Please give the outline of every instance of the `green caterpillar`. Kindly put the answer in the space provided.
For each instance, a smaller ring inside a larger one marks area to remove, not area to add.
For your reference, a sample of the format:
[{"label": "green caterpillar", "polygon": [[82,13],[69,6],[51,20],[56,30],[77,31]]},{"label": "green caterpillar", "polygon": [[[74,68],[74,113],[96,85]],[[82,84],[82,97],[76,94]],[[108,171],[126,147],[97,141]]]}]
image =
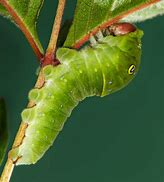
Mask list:
[{"label": "green caterpillar", "polygon": [[[133,79],[139,68],[141,53],[141,39],[143,35],[142,31],[138,29],[130,33],[125,31],[125,35],[118,36],[110,35],[104,37],[97,35],[99,37],[98,42],[90,47],[90,46],[82,48],[80,51],[66,48],[59,48],[56,54],[57,59],[60,60],[60,64],[56,67],[50,65],[46,66],[42,69],[45,80],[44,86],[41,88],[35,88],[30,91],[29,96],[29,100],[35,103],[34,107],[25,109],[22,113],[22,121],[28,124],[25,135],[21,145],[11,150],[10,156],[16,165],[27,164],[35,164],[44,154],[53,143],[58,134],[62,129],[65,122],[70,115],[72,111],[78,103],[87,97],[94,96],[103,96],[114,93],[124,87]],[[123,30],[127,29],[123,25]]]}]

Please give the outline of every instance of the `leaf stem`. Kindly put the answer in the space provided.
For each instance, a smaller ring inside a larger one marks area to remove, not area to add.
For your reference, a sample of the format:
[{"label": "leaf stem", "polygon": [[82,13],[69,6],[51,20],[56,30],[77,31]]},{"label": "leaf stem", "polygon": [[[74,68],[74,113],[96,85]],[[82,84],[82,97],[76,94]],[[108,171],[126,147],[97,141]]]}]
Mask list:
[{"label": "leaf stem", "polygon": [[72,45],[71,47],[76,48],[74,49],[79,49],[84,43],[88,41],[91,35],[95,35],[98,31],[104,29],[108,27],[114,23],[118,22],[119,21],[123,18],[129,15],[130,14],[131,14],[147,7],[158,2],[160,2],[160,0],[150,0],[149,2],[145,3],[126,11],[116,16],[108,21],[105,22],[101,24],[101,25],[94,28],[89,32],[85,35],[79,40]]},{"label": "leaf stem", "polygon": [[5,7],[8,12],[12,17],[14,21],[19,27],[20,29],[23,33],[27,39],[33,50],[39,60],[40,60],[44,57],[43,56],[42,48],[39,48],[38,44],[37,44],[32,35],[28,29],[25,25],[22,19],[21,18],[14,9],[9,3],[7,0],[0,0],[0,4],[1,4]]},{"label": "leaf stem", "polygon": [[54,60],[54,56],[56,49],[57,42],[60,29],[63,15],[65,6],[66,0],[59,0],[56,16],[55,18],[53,27],[49,43],[48,47],[46,51],[45,57],[43,63],[43,65],[52,64],[52,61],[56,61]]}]

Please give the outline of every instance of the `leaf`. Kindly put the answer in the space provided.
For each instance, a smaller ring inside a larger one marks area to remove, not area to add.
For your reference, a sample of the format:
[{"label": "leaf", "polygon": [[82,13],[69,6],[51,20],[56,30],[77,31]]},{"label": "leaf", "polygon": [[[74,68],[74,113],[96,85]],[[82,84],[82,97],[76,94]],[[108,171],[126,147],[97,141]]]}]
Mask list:
[{"label": "leaf", "polygon": [[77,4],[73,23],[71,27],[67,38],[64,45],[66,47],[71,47],[78,48],[86,42],[89,38],[91,34],[96,34],[99,30],[107,27],[111,25],[112,23],[117,22],[128,15],[133,13],[158,2],[161,0],[78,0]]},{"label": "leaf", "polygon": [[124,18],[121,20],[128,22],[134,22],[132,23],[144,21],[148,19],[150,19],[159,15],[163,15],[164,13],[164,0],[163,0],[159,2],[143,9],[139,11],[135,12]]},{"label": "leaf", "polygon": [[34,40],[34,45],[35,43],[41,53],[43,53],[43,49],[41,44],[39,40],[36,28],[36,22],[41,8],[44,0],[0,0],[0,14],[5,17],[8,18],[16,24],[22,30],[26,37],[30,38]]},{"label": "leaf", "polygon": [[0,15],[7,17],[9,17],[10,16],[4,7],[0,4]]},{"label": "leaf", "polygon": [[4,99],[0,98],[0,164],[1,164],[5,155],[7,147],[8,141],[8,137],[7,122],[6,111]]}]

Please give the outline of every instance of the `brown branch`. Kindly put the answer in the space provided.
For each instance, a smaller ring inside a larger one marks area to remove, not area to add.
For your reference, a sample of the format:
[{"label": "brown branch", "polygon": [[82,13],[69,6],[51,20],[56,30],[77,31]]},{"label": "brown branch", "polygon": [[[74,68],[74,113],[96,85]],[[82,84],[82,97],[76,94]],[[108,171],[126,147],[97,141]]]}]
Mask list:
[{"label": "brown branch", "polygon": [[55,18],[53,27],[52,32],[49,43],[46,53],[45,57],[43,61],[43,66],[50,64],[54,64],[54,62],[58,61],[53,59],[55,59],[54,56],[56,49],[57,42],[60,29],[63,15],[65,6],[66,0],[59,0],[59,4],[57,10],[56,16]]},{"label": "brown branch", "polygon": [[34,52],[39,60],[41,60],[43,57],[43,55],[36,43],[34,39],[24,23],[17,13],[12,6],[11,7],[7,0],[0,0],[0,4],[1,4],[6,8],[8,12],[12,17],[15,22],[19,27],[27,39],[29,43],[33,49]]},{"label": "brown branch", "polygon": [[79,40],[77,42],[76,41],[74,45],[72,45],[72,47],[77,49],[81,47],[84,43],[88,41],[91,35],[95,35],[98,31],[104,29],[108,27],[114,23],[118,22],[118,21],[127,16],[128,16],[128,15],[140,10],[145,8],[149,6],[158,2],[160,2],[160,0],[153,0],[149,1],[149,2],[136,7],[129,10],[125,12],[120,15],[117,16],[111,20],[110,20],[95,28]]},{"label": "brown branch", "polygon": [[[6,163],[2,174],[0,180],[0,182],[9,182],[14,168],[16,162],[19,158],[14,161],[12,159],[10,155],[10,153],[9,151],[8,158],[8,159]],[[14,143],[12,147],[13,148],[19,147],[22,143],[24,138],[26,129],[27,129],[28,125],[29,124],[25,123],[22,122],[16,136]],[[38,78],[36,83],[35,86],[36,88],[40,88],[44,85],[45,81],[44,83],[44,78],[42,72],[43,71],[41,71]],[[30,102],[29,102],[27,107],[29,108],[34,106],[34,103]]]},{"label": "brown branch", "polygon": [[[50,41],[49,47],[47,50],[47,55],[50,54],[54,54],[55,48],[56,50],[56,45],[59,32],[62,18],[63,13],[64,9],[65,3],[66,0],[59,0],[59,3],[57,13],[55,20],[54,26],[52,31],[52,35]],[[8,159],[6,163],[2,174],[0,180],[0,182],[9,182],[14,168],[16,162],[19,158],[14,161],[12,159],[9,151],[8,158]],[[14,148],[18,147],[22,144],[28,124],[22,122],[18,131],[13,145],[12,148]],[[39,76],[35,85],[36,88],[40,88],[44,86],[45,80],[44,82],[44,77],[41,69]],[[34,106],[35,104],[36,103],[29,102],[27,107],[29,108]],[[2,0],[0,0],[1,3]]]},{"label": "brown branch", "polygon": [[4,171],[2,174],[1,179],[0,177],[0,182],[9,182],[14,168],[14,165],[12,160],[8,159],[8,160],[5,166]]}]

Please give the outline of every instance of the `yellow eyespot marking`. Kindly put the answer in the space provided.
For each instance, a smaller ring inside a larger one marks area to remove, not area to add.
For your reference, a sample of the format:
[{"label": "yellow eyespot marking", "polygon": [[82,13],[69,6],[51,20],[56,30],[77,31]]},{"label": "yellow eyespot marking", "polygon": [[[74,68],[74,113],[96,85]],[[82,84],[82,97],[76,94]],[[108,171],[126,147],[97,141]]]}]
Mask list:
[{"label": "yellow eyespot marking", "polygon": [[134,73],[136,66],[135,65],[131,65],[128,71],[128,74],[132,75]]}]

